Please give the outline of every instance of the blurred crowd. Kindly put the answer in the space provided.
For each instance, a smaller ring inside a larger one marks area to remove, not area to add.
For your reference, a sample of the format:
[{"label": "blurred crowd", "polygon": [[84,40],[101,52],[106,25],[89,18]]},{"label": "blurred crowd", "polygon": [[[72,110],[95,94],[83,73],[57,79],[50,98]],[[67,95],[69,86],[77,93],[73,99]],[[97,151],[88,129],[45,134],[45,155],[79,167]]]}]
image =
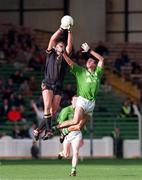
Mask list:
[{"label": "blurred crowd", "polygon": [[38,71],[41,69],[41,65],[44,63],[45,59],[45,55],[41,50],[36,42],[36,38],[32,32],[31,34],[31,30],[27,28],[23,28],[19,30],[15,29],[15,27],[11,27],[7,34],[3,34],[1,38],[0,39],[0,60],[6,61],[9,63],[13,63],[15,68],[18,69],[22,68],[26,68],[29,70],[33,70]]}]

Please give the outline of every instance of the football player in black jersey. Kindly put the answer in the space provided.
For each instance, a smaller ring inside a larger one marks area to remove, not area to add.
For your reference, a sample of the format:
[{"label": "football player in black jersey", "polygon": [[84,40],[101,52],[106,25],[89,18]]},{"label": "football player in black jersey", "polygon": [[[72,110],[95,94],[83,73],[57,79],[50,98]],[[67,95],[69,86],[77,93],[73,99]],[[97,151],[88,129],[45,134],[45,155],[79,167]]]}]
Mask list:
[{"label": "football player in black jersey", "polygon": [[[71,53],[72,49],[72,33],[70,29],[71,25],[65,28],[61,25],[59,29],[54,33],[50,39],[48,47],[46,51],[47,52],[47,56],[45,66],[44,79],[41,84],[43,100],[44,104],[44,115],[43,120],[37,129],[34,130],[34,136],[36,140],[38,140],[41,133],[45,130],[45,134],[42,138],[44,141],[53,135],[51,124],[51,119],[52,117],[57,111],[60,103],[62,90],[65,73],[67,66],[66,62],[63,58],[62,53],[64,51],[66,51],[68,55]],[[68,31],[67,41],[66,45],[64,41],[57,41],[57,39],[63,35],[64,30]]]}]

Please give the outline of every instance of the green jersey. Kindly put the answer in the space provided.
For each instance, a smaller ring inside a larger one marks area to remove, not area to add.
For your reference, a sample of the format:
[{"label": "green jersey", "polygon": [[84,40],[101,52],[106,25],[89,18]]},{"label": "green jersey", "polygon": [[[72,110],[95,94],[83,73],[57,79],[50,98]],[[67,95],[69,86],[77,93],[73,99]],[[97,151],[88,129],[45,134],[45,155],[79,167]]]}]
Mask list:
[{"label": "green jersey", "polygon": [[62,123],[63,121],[72,119],[74,115],[74,110],[71,104],[70,106],[68,106],[62,109],[62,110],[59,115],[57,121],[59,122],[57,123]]},{"label": "green jersey", "polygon": [[100,85],[100,81],[103,73],[103,68],[97,66],[95,70],[96,71],[90,72],[86,69],[80,66],[75,63],[74,63],[71,69],[71,72],[75,75],[77,82],[77,95],[80,96],[81,96],[89,100],[95,100],[96,98],[97,93]]}]

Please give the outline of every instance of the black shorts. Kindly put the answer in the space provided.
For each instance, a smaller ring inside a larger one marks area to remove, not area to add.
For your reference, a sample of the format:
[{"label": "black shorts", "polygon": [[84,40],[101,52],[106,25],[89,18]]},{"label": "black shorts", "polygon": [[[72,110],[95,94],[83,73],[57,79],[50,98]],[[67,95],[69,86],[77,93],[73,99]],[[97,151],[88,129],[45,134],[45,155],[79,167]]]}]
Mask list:
[{"label": "black shorts", "polygon": [[45,80],[43,80],[41,85],[42,91],[47,90],[45,89],[50,90],[52,90],[54,95],[60,95],[61,97],[62,91],[62,86],[61,82],[52,83],[48,82]]}]

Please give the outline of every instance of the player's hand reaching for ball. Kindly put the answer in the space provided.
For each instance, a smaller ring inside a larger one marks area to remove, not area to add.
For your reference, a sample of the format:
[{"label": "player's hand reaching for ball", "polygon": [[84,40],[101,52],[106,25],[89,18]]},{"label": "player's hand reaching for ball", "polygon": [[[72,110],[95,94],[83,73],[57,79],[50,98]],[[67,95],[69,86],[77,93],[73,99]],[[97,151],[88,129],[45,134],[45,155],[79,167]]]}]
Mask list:
[{"label": "player's hand reaching for ball", "polygon": [[82,52],[89,52],[90,50],[90,48],[88,44],[87,43],[83,43],[81,46],[82,50]]},{"label": "player's hand reaching for ball", "polygon": [[71,28],[71,25],[70,24],[68,25],[61,24],[60,27],[62,30],[68,30],[68,32]]},{"label": "player's hand reaching for ball", "polygon": [[61,22],[60,28],[63,30],[67,30],[70,31],[70,28],[73,26],[74,22],[72,17],[68,15],[66,15],[62,17]]}]

